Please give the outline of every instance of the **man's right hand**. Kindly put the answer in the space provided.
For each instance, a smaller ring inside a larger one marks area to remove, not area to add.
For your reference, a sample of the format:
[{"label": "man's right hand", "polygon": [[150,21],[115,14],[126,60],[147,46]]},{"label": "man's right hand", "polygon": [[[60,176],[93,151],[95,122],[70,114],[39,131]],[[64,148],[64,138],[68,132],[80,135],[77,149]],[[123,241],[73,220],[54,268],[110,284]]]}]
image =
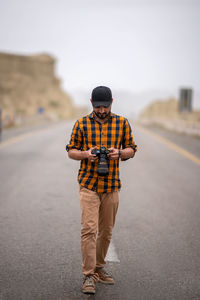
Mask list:
[{"label": "man's right hand", "polygon": [[96,160],[97,158],[97,156],[96,155],[91,153],[92,151],[93,150],[97,148],[96,146],[94,147],[93,147],[86,151],[87,155],[87,159],[91,161],[92,162]]}]

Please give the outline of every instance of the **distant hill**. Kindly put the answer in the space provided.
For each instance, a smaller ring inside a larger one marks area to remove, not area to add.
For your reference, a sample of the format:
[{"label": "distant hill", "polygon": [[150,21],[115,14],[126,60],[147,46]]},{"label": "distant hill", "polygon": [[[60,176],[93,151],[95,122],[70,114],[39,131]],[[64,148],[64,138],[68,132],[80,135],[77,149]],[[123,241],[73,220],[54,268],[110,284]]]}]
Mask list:
[{"label": "distant hill", "polygon": [[141,113],[139,117],[139,122],[144,125],[148,125],[152,124],[161,126],[171,130],[177,131],[200,136],[200,110],[194,110],[190,112],[179,112],[178,107],[178,101],[173,98],[164,101],[160,101],[158,100],[153,102],[144,109]]},{"label": "distant hill", "polygon": [[60,81],[55,74],[55,67],[56,61],[52,56],[45,54],[29,56],[19,55],[15,55],[4,53],[0,53],[0,107],[2,110],[3,119],[6,123],[6,120],[15,119],[25,117],[30,117],[37,114],[42,114],[56,117],[57,118],[70,118],[74,116],[76,112],[76,110],[70,98],[60,87]]},{"label": "distant hill", "polygon": [[143,110],[140,115],[140,118],[158,118],[156,117],[163,118],[179,118],[178,103],[177,99],[171,98],[167,100],[166,101],[156,100],[151,103],[144,109]]}]

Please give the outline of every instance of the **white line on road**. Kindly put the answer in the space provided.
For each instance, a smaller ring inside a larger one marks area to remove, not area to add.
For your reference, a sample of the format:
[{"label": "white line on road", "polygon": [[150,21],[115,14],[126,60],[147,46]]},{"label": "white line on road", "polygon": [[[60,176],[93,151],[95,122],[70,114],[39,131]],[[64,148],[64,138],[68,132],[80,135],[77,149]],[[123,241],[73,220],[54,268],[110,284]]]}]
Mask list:
[{"label": "white line on road", "polygon": [[106,260],[106,261],[113,262],[120,262],[120,261],[117,255],[115,247],[112,241],[111,242],[107,253]]}]

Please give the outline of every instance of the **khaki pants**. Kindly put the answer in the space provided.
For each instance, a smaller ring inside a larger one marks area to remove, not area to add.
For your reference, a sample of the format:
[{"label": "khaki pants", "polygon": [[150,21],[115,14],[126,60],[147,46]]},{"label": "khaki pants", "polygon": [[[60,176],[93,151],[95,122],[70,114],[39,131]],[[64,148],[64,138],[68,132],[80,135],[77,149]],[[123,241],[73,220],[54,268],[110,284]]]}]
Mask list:
[{"label": "khaki pants", "polygon": [[81,220],[81,240],[82,262],[82,271],[85,276],[90,275],[94,275],[96,267],[102,267],[106,264],[105,259],[112,235],[112,230],[114,226],[119,202],[118,191],[116,191],[109,193],[98,194],[97,192],[93,191],[79,185],[79,193],[81,209],[82,213]]}]

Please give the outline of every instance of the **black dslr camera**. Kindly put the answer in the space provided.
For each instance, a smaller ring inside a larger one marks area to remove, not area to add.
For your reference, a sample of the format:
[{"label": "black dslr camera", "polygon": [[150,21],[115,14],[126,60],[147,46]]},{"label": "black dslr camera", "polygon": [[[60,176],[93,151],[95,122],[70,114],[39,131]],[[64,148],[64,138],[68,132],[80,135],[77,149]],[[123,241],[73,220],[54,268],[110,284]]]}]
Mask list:
[{"label": "black dslr camera", "polygon": [[108,155],[110,151],[105,148],[106,147],[101,147],[99,151],[98,149],[93,149],[91,153],[97,155],[99,159],[98,164],[98,168],[97,172],[99,176],[100,175],[103,176],[108,175],[109,172],[108,167],[108,158],[107,154]]}]

